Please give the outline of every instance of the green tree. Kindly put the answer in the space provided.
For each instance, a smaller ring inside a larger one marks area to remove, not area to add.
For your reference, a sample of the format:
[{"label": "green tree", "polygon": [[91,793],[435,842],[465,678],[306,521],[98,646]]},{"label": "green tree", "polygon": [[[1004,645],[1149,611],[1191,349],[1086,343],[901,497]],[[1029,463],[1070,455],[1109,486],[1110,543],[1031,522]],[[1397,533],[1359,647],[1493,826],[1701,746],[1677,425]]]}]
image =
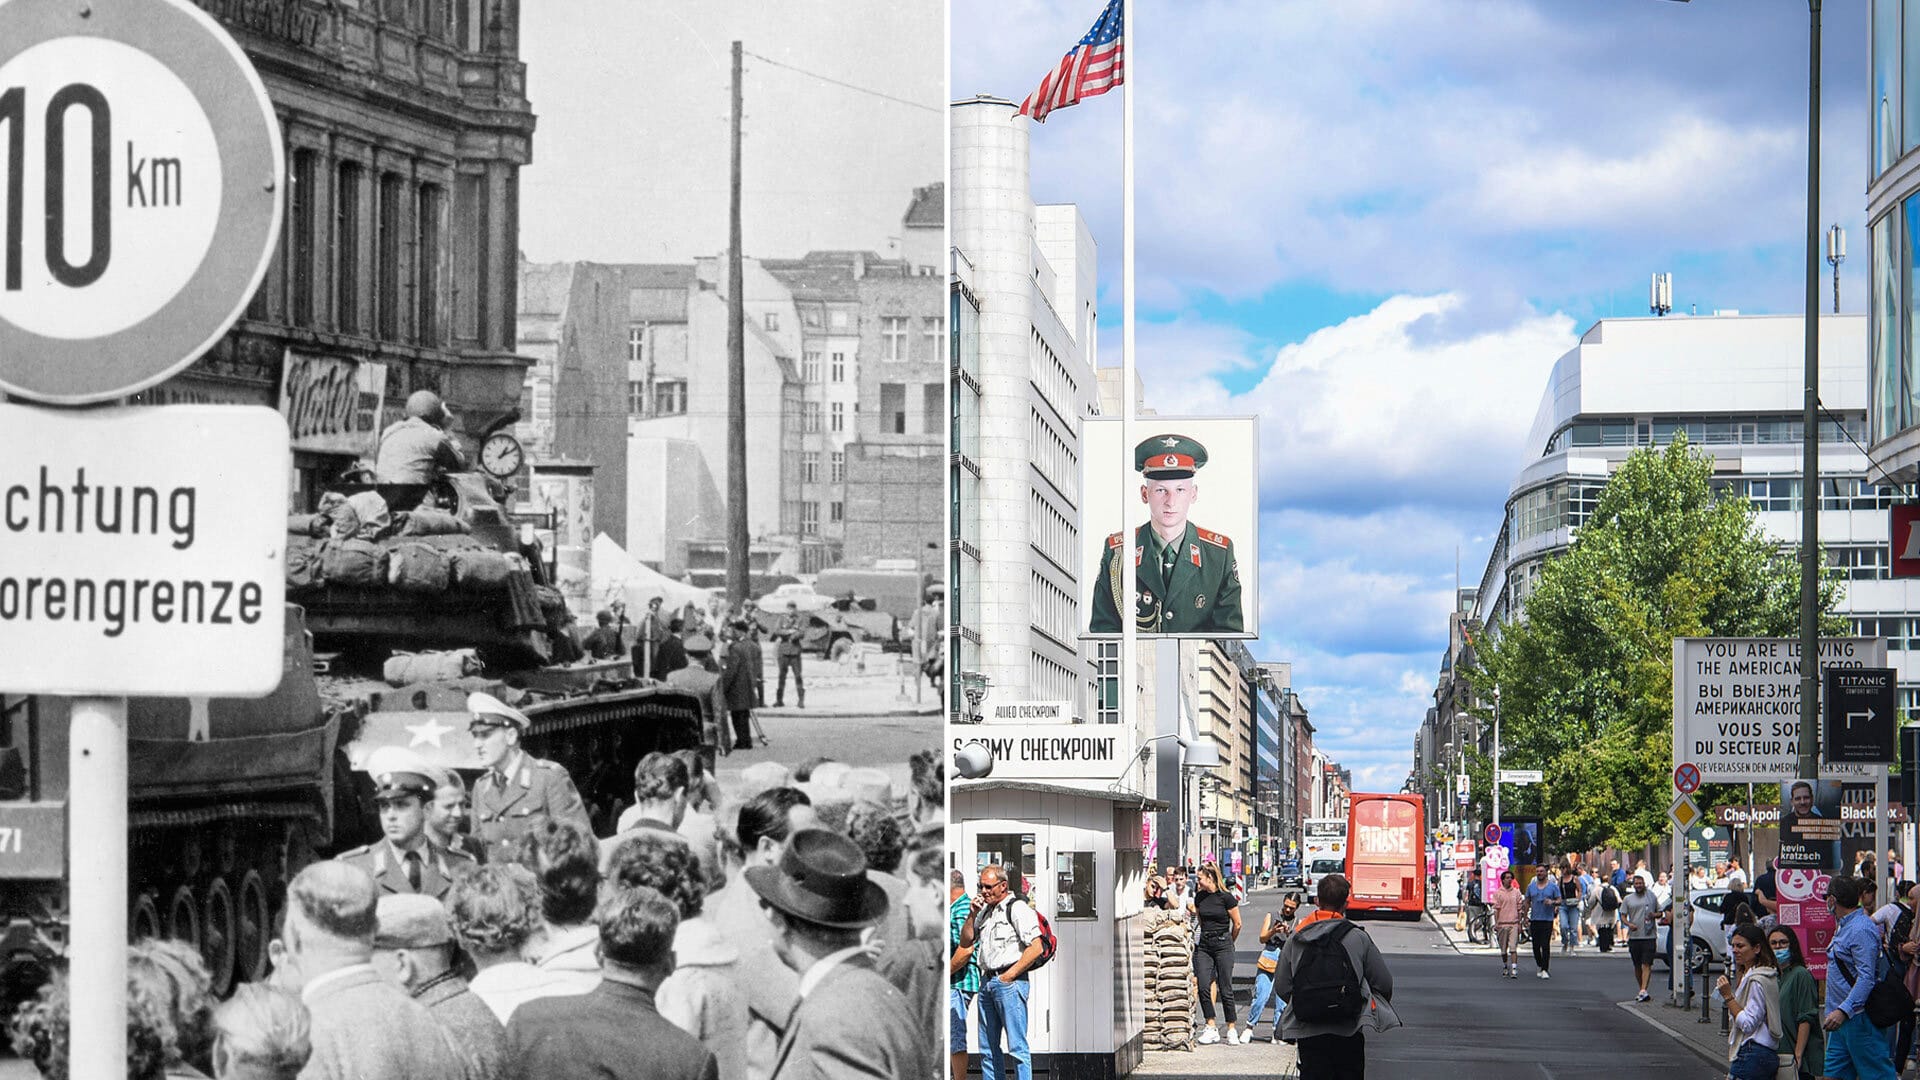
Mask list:
[{"label": "green tree", "polygon": [[[1799,574],[1797,554],[1765,536],[1746,497],[1716,498],[1711,490],[1712,458],[1690,450],[1682,434],[1671,445],[1632,453],[1606,485],[1595,510],[1568,551],[1547,563],[1519,618],[1501,627],[1497,639],[1482,646],[1468,677],[1482,696],[1499,687],[1504,766],[1543,769],[1545,781],[1512,804],[1539,806],[1553,851],[1577,851],[1601,844],[1638,846],[1664,833],[1671,790],[1672,641],[1678,637],[1793,637],[1798,631]],[[1845,632],[1845,620],[1832,614],[1840,589],[1823,568],[1820,596],[1823,635]]]}]

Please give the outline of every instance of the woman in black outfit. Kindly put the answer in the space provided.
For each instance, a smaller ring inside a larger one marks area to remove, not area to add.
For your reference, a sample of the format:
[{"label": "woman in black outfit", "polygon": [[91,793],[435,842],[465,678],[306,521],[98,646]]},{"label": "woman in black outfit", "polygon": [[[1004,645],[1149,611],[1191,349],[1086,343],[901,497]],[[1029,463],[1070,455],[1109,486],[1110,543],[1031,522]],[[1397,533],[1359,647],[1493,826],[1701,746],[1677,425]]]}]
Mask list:
[{"label": "woman in black outfit", "polygon": [[1225,1025],[1224,1040],[1230,1046],[1251,1041],[1250,1027],[1243,1037],[1235,1032],[1235,1007],[1232,977],[1234,942],[1241,929],[1241,918],[1236,897],[1225,888],[1218,867],[1210,863],[1202,866],[1198,876],[1198,893],[1188,910],[1199,923],[1193,961],[1205,1027],[1197,1041],[1205,1045],[1221,1041],[1223,1035],[1216,1031],[1212,989],[1216,985]]}]

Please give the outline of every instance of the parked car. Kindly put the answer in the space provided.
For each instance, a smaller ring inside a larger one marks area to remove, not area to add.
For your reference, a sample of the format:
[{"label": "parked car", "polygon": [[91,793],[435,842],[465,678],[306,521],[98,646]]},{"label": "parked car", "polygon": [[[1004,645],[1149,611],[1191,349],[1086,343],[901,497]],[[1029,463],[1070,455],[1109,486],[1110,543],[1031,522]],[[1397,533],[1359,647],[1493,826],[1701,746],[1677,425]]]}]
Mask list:
[{"label": "parked car", "polygon": [[[1686,961],[1688,973],[1696,974],[1710,969],[1715,963],[1726,969],[1730,963],[1725,936],[1721,929],[1722,905],[1729,890],[1722,888],[1694,890],[1690,897],[1690,928]],[[1662,909],[1657,928],[1656,951],[1662,963],[1672,968],[1671,920],[1671,900]]]},{"label": "parked car", "polygon": [[842,598],[831,601],[826,607],[806,613],[807,625],[801,639],[802,652],[812,652],[837,661],[851,651],[855,643],[874,642],[886,649],[897,649],[901,644],[898,621],[887,612],[876,610],[875,602],[869,599]]}]

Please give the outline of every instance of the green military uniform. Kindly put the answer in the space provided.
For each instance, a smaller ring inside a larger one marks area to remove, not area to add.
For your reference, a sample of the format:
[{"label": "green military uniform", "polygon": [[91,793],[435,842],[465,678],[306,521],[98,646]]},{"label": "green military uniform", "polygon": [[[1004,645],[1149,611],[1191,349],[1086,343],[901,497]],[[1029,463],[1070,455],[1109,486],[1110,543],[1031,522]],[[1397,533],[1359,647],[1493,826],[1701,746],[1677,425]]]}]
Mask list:
[{"label": "green military uniform", "polygon": [[369,873],[385,894],[416,893],[444,901],[453,881],[477,865],[476,861],[464,852],[440,847],[423,837],[415,851],[419,864],[420,885],[417,890],[410,883],[406,855],[387,839],[340,853],[335,860],[358,866]]},{"label": "green military uniform", "polygon": [[[1230,537],[1187,522],[1179,535],[1163,543],[1150,522],[1135,529],[1132,558],[1136,582],[1135,624],[1140,633],[1175,634],[1244,633],[1244,620],[1237,562]],[[1207,463],[1206,447],[1186,436],[1166,432],[1141,441],[1136,447],[1136,468],[1147,481],[1191,478]],[[1090,634],[1118,634],[1123,631],[1119,611],[1126,557],[1124,532],[1109,535],[1094,588]]]},{"label": "green military uniform", "polygon": [[[1164,546],[1146,523],[1135,530],[1136,626],[1140,633],[1238,633],[1244,630],[1237,562],[1230,538],[1188,523],[1181,538]],[[1109,535],[1095,589],[1090,633],[1118,634],[1123,630],[1118,613],[1124,533]]]},{"label": "green military uniform", "polygon": [[473,784],[474,837],[484,843],[488,862],[512,862],[515,845],[540,816],[574,823],[590,836],[594,835],[588,813],[566,769],[553,761],[538,759],[522,751],[504,777],[489,768]]}]

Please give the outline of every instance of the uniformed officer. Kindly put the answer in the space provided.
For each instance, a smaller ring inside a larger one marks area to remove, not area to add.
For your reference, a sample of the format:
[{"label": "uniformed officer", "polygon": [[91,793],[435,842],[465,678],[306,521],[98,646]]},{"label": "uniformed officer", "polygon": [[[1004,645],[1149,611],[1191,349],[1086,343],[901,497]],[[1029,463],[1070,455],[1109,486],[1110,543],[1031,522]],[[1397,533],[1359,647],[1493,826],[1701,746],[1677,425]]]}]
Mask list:
[{"label": "uniformed officer", "polygon": [[443,900],[455,878],[477,864],[467,854],[438,846],[431,841],[427,829],[427,808],[435,793],[435,782],[425,761],[400,748],[381,748],[367,761],[376,786],[374,799],[384,836],[381,841],[342,852],[336,858],[364,869],[386,893],[413,893]]},{"label": "uniformed officer", "polygon": [[[1136,446],[1136,470],[1142,474],[1141,500],[1149,506],[1149,521],[1135,529],[1132,560],[1136,578],[1136,626],[1141,633],[1240,633],[1244,625],[1237,563],[1230,538],[1188,522],[1188,513],[1199,492],[1195,475],[1208,461],[1206,447],[1189,437],[1172,432],[1146,438]],[[1117,634],[1122,629],[1118,612],[1122,583],[1124,533],[1112,533],[1108,538],[1094,592],[1090,633]]]},{"label": "uniformed officer", "polygon": [[593,831],[587,810],[567,771],[559,764],[530,756],[518,744],[530,721],[524,714],[490,695],[477,692],[469,695],[467,705],[472,717],[469,728],[484,770],[473,786],[474,835],[485,845],[488,862],[511,862],[516,843],[541,815],[571,822],[591,836]]}]

